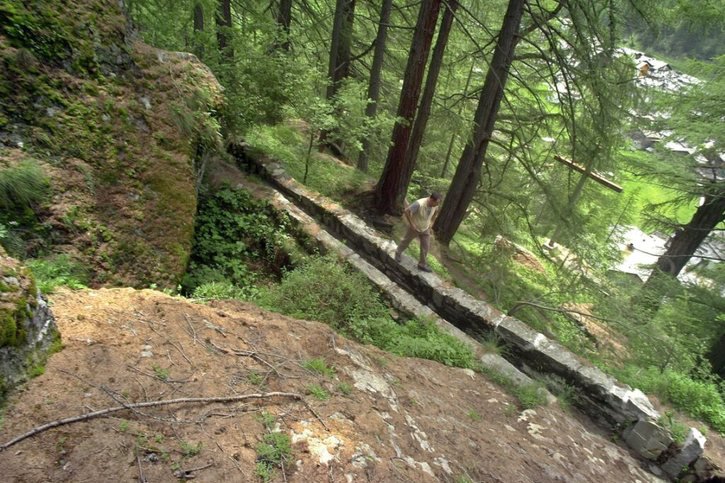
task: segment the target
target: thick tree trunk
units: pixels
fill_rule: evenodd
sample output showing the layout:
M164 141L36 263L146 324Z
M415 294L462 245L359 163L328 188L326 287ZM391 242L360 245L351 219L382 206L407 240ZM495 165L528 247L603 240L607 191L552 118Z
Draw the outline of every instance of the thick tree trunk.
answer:
M671 239L665 253L659 257L652 272L636 297L633 301L648 313L654 313L658 310L664 294L662 288L667 286L667 282L676 278L701 244L717 225L725 220L725 190L719 189L715 193L707 194L702 205L698 207L690 222L677 232Z
M366 108L366 117L372 120L376 115L381 83L381 77L385 53L385 48L387 37L387 30L392 8L392 0L383 0L380 15L378 30L376 38L368 90L368 98L369 102ZM362 150L359 155L358 164L358 169L364 172L368 172L368 161L371 141L369 136L363 140L362 146Z
M447 42L451 29L458 4L457 0L449 1L440 26L427 75L425 85L418 110L408 144L408 148L405 154L404 168L402 174L401 182L403 189L395 200L397 206L402 205L408 188L417 159L420 147L430 114L437 83Z
M203 43L200 38L201 33L204 31L204 21L203 8L201 4L197 2L194 6L193 17L194 39L193 37L194 47L194 52L198 58L203 60L204 54L204 47Z
M450 158L452 153L455 142L458 136L458 133L454 132L451 137L447 151L445 157L443 166L441 172L441 178L445 178L447 175L447 169L450 162ZM463 92L463 96L466 97L467 96L476 63L473 61L469 70ZM458 111L458 116L460 117L463 111L464 104L465 103L461 102Z
M480 178L480 174L495 123L517 41L516 37L526 0L510 0L497 41L491 65L487 74L475 116L472 140L466 144L439 215L434 225L437 240L447 246L466 215L468 207L476 191Z
M713 372L717 373L725 380L725 333L715 343L712 347L709 353L708 358L712 364Z
M406 168L404 165L406 152L418 101L420 94L422 82L440 7L441 0L422 0L404 77L397 114L399 121L395 123L392 135L392 144L388 151L385 167L377 184L375 201L377 210L382 213L399 213L402 209L402 201L406 187L403 183L403 179Z
M328 78L329 84L326 91L326 98L330 103L335 97L343 80L349 76L350 66L352 33L355 7L356 0L337 0L335 11L328 68ZM336 155L342 155L340 140L330 139L331 132L323 131L320 134L320 150L325 146L332 148Z
M276 20L279 28L278 37L275 42L275 48L286 51L290 51L290 39L289 41L292 13L292 0L280 0L279 9Z
M725 220L725 191L711 195L706 195L704 202L696 211L691 221L675 234L671 240L667 251L657 260L656 269L673 277L677 277L683 268L691 258L699 246L718 224Z
M326 97L328 101L332 100L339 89L341 81L349 76L351 44L355 5L356 0L337 0L333 25L330 54L328 69L328 76L330 83L327 89Z
M231 34L232 23L231 8L231 0L220 0L216 14L217 36L218 47L223 59L230 61L233 59L233 51L229 41Z

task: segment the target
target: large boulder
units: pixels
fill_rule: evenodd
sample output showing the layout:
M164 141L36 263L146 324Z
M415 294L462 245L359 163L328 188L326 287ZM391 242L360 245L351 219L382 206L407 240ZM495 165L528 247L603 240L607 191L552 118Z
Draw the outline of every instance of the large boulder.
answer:
M43 206L34 207L38 217L38 233L18 255L36 256L47 251L67 254L90 270L90 286L117 285L175 287L185 270L192 246L197 184L207 157L219 142L219 124L213 116L222 103L222 89L209 69L193 55L161 51L138 41L118 0L80 0L66 3L62 8L54 0L6 0L0 8L0 121L0 167L33 158L50 180L49 196Z

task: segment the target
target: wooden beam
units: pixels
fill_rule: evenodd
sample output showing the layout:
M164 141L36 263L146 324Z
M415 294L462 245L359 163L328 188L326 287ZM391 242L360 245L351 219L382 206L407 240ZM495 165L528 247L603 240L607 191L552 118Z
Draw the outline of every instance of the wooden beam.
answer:
M596 173L592 172L587 172L586 168L578 164L559 155L555 155L553 158L565 165L574 170L584 174L591 178L597 182L611 189L616 192L622 192L623 188L600 175Z

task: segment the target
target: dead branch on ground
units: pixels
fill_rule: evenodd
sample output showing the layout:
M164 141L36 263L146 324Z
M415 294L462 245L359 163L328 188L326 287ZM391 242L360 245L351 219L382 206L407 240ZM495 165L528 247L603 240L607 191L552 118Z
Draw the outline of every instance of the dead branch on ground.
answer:
M281 392L271 392L267 393L259 393L243 395L214 397L194 398L182 398L167 400L150 401L119 406L100 410L93 412L53 421L37 427L23 434L16 437L0 446L0 452L1 452L24 440L53 428L78 422L96 418L121 411L139 408L154 407L178 404L219 403L224 403L242 401L252 399L264 399L276 397L282 397L291 398L303 402L306 406L317 418L327 430L328 429L324 422L302 397L301 395L295 393Z

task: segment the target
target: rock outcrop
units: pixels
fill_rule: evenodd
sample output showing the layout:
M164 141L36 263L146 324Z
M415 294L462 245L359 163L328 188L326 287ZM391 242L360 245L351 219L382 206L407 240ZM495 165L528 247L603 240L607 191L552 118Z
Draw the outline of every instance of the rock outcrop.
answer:
M59 346L59 336L55 322L46 302L40 294L30 273L16 260L7 256L4 250L0 247L0 405L4 401L7 391L21 382L41 373L49 352Z
M197 181L204 166L203 157L219 143L219 123L212 115L222 102L221 88L209 69L192 55L162 51L143 44L132 31L121 2L114 0L78 0L61 7L53 0L32 1L7 0L0 10L0 169L31 158L50 179L50 194L42 206L35 207L38 225L17 231L25 237L25 255L36 256L42 252L66 253L90 269L91 285L115 285L175 287L185 270L192 246Z

